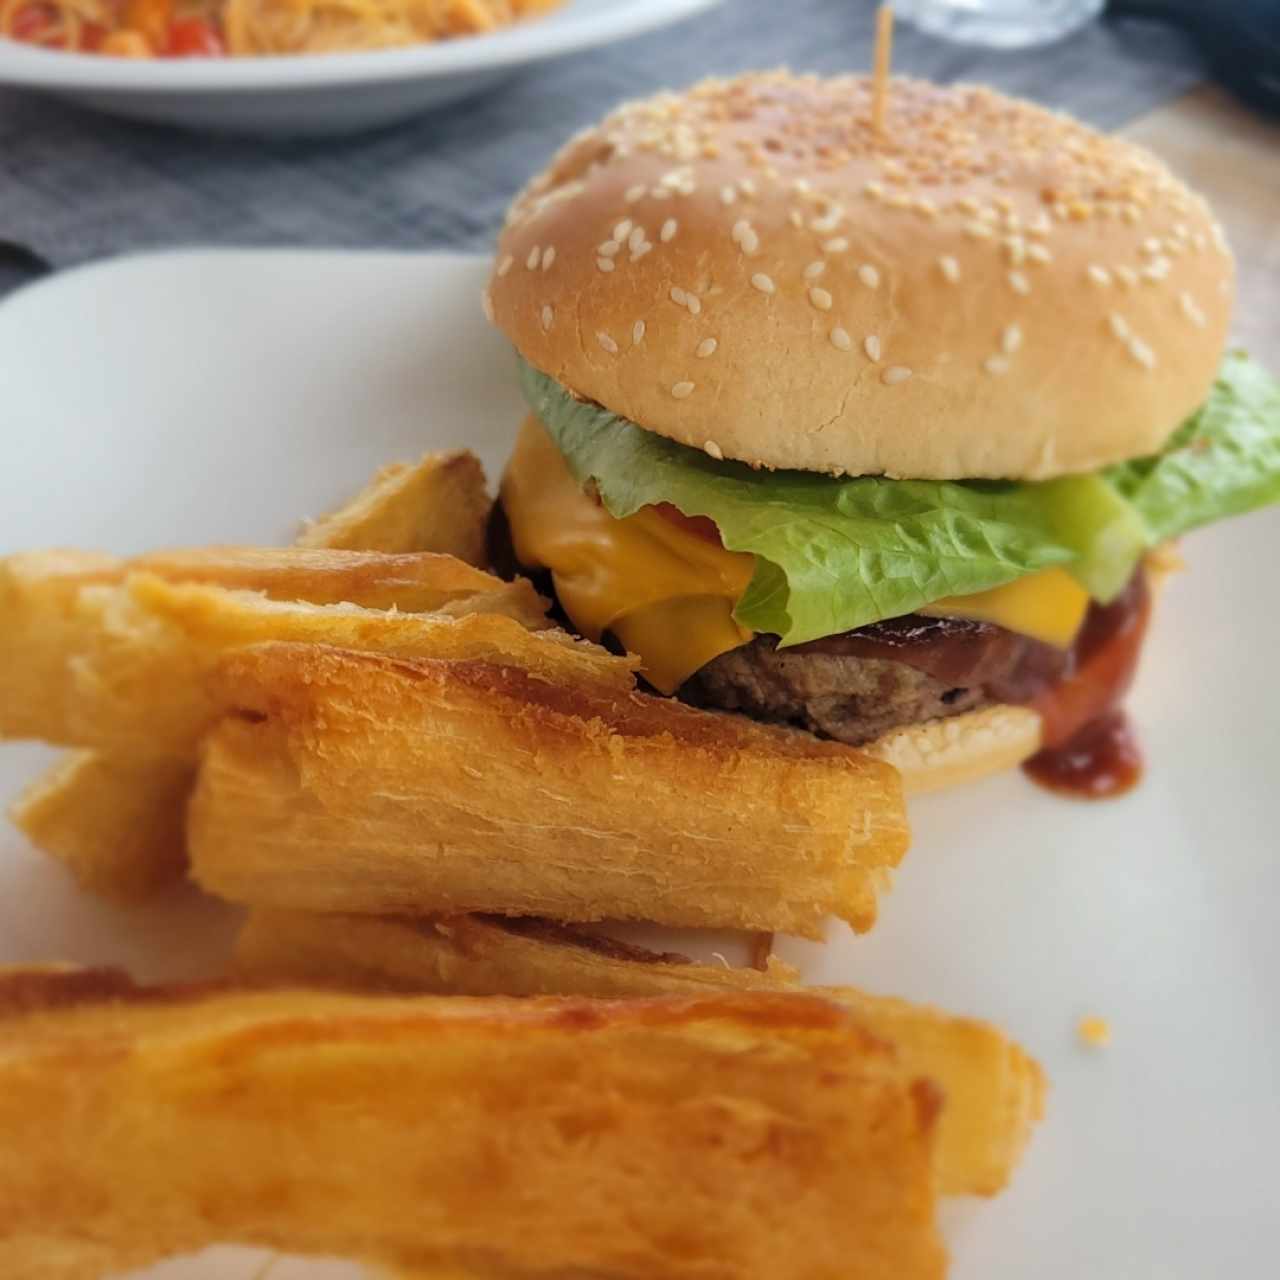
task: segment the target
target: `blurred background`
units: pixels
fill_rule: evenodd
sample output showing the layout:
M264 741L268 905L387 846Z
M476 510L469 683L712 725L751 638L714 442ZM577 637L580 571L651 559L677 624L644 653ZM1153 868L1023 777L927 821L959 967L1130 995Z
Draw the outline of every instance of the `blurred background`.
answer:
M716 74L780 65L825 72L866 70L871 64L876 5L865 0L385 0L419 26L337 22L310 0L51 0L49 0L7 0L0 13L0 206L0 291L38 273L128 251L197 244L477 249L488 246L512 195L567 136L619 101ZM1273 112L1280 98L1280 4L1257 0L900 0L893 54L894 71L944 81L981 80L1147 141L1214 199L1239 250L1246 247L1256 270L1245 277L1244 329L1270 324L1260 291L1280 275L1280 152Z

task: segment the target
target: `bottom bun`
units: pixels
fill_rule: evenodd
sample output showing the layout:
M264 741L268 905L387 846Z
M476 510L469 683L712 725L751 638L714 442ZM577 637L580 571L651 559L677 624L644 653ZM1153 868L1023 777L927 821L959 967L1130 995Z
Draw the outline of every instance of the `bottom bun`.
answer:
M1039 750L1043 724L1038 713L1024 706L996 705L948 718L897 728L859 749L894 766L901 774L906 794L918 794L974 781L984 776L1016 767Z

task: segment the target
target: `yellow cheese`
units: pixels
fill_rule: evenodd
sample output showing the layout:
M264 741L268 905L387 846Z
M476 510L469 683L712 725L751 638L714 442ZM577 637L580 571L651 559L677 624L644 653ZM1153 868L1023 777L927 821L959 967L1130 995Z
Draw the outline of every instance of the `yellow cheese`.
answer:
M523 424L500 490L518 560L527 567L549 569L563 609L581 634L597 641L607 630L642 661L645 677L659 690L670 693L712 658L746 643L753 634L734 620L732 611L752 578L754 556L726 550L646 508L625 519L615 519L579 487L544 427L532 416ZM979 594L940 600L918 612L985 620L1062 647L1071 642L1088 608L1088 595L1063 571L1054 568Z
M989 622L1055 646L1066 648L1076 635L1089 606L1089 594L1064 570L1055 568L1036 573L984 592L942 599L916 611L931 616L963 618Z
M644 676L660 691L672 693L689 675L720 654L746 643L753 634L733 620L732 611L753 575L754 556L728 552L647 508L619 521L608 514L598 502L582 492L544 427L532 416L524 422L502 484L501 495L518 561L527 566L550 570L561 605L580 634L597 641L607 629L642 660Z

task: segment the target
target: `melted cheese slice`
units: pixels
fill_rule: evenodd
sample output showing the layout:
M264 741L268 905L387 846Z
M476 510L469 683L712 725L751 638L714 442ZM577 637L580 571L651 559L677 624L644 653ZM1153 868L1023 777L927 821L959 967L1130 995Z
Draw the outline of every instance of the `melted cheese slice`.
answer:
M754 556L728 551L648 509L618 520L578 487L558 449L537 419L529 416L523 424L500 491L517 559L526 566L549 570L563 608L581 635L598 641L607 630L641 660L644 675L658 689L669 694L710 660L747 642L754 634L733 619L733 610L753 575ZM1069 645L1084 618L1089 596L1063 571L1054 568L979 594L940 600L918 612L988 621L1056 645Z

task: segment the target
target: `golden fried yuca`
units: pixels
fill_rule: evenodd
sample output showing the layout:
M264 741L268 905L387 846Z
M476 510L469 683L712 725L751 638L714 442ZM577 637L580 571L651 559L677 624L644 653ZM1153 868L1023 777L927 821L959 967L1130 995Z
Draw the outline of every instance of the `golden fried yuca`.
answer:
M48 628L47 655L56 645L59 659L45 681L17 680L0 706L0 737L39 737L51 742L127 753L139 758L193 758L197 739L215 714L203 682L221 658L235 649L274 639L335 644L410 656L513 656L535 643L526 627L539 621L540 602L528 583L496 584L482 599L493 616L478 624L466 598L456 599L434 614L397 613L345 604L319 605L271 600L261 594L201 584L171 582L149 573L132 573L122 584L83 587L57 615L57 628ZM627 664L601 654L599 664L616 664L630 685Z
M143 760L93 751L71 751L25 791L10 808L10 817L33 845L63 862L84 890L124 901L140 899L179 878L186 867L185 810L194 777L194 764L185 761Z
M938 1098L928 1083L905 1080L891 1050L832 1003L798 995L742 994L620 1002L369 996L299 990L138 989L110 973L37 971L0 976L0 1274L26 1280L86 1280L222 1241L513 1280L582 1274L609 1280L936 1280L945 1268L933 1221L932 1147Z
M572 995L617 998L706 994L717 991L782 991L798 989L797 973L774 958L766 971L690 963L680 956L662 955L547 922L468 916L430 920L254 910L237 943L236 969L247 976L305 983L345 984L387 990L470 995ZM1043 1110L1045 1079L1037 1063L993 1025L847 987L819 991L852 1011L863 1026L895 1047L904 1074L934 1080L944 1096L936 1153L940 1191L946 1194L994 1194L1006 1185Z
M408 660L309 646L273 644L231 655L221 666L215 688L224 704L245 714L228 718L207 740L188 825L193 874L207 890L238 902L319 910L434 915L480 910L567 920L634 919L677 925L771 929L817 936L832 913L863 929L874 921L876 885L900 859L908 843L900 783L893 769L846 747L638 693L586 684L565 661L535 671L495 657L470 661ZM579 655L528 636L551 659Z
M396 463L383 468L360 494L339 510L308 525L297 539L297 546L383 551L395 553L424 550L445 552L478 567L485 567L485 538L491 504L481 463L467 450L426 454L417 464Z
M481 563L489 505L482 467L468 451L425 455L416 465L398 464L384 468L341 510L310 527L299 540L304 552L233 548L157 553L131 562L163 577L262 591L270 597L320 603L350 602L368 607L435 608L469 594L474 611L483 611L496 584L466 569ZM71 754L31 785L11 809L11 816L35 846L64 862L86 890L122 899L144 897L177 878L185 867L184 822L188 788L178 785L183 767L82 750ZM62 578L72 571L102 582L124 574L125 563L111 557L59 554ZM465 562L412 564L403 559L420 552L455 555ZM342 555L343 551L382 553L364 558Z

